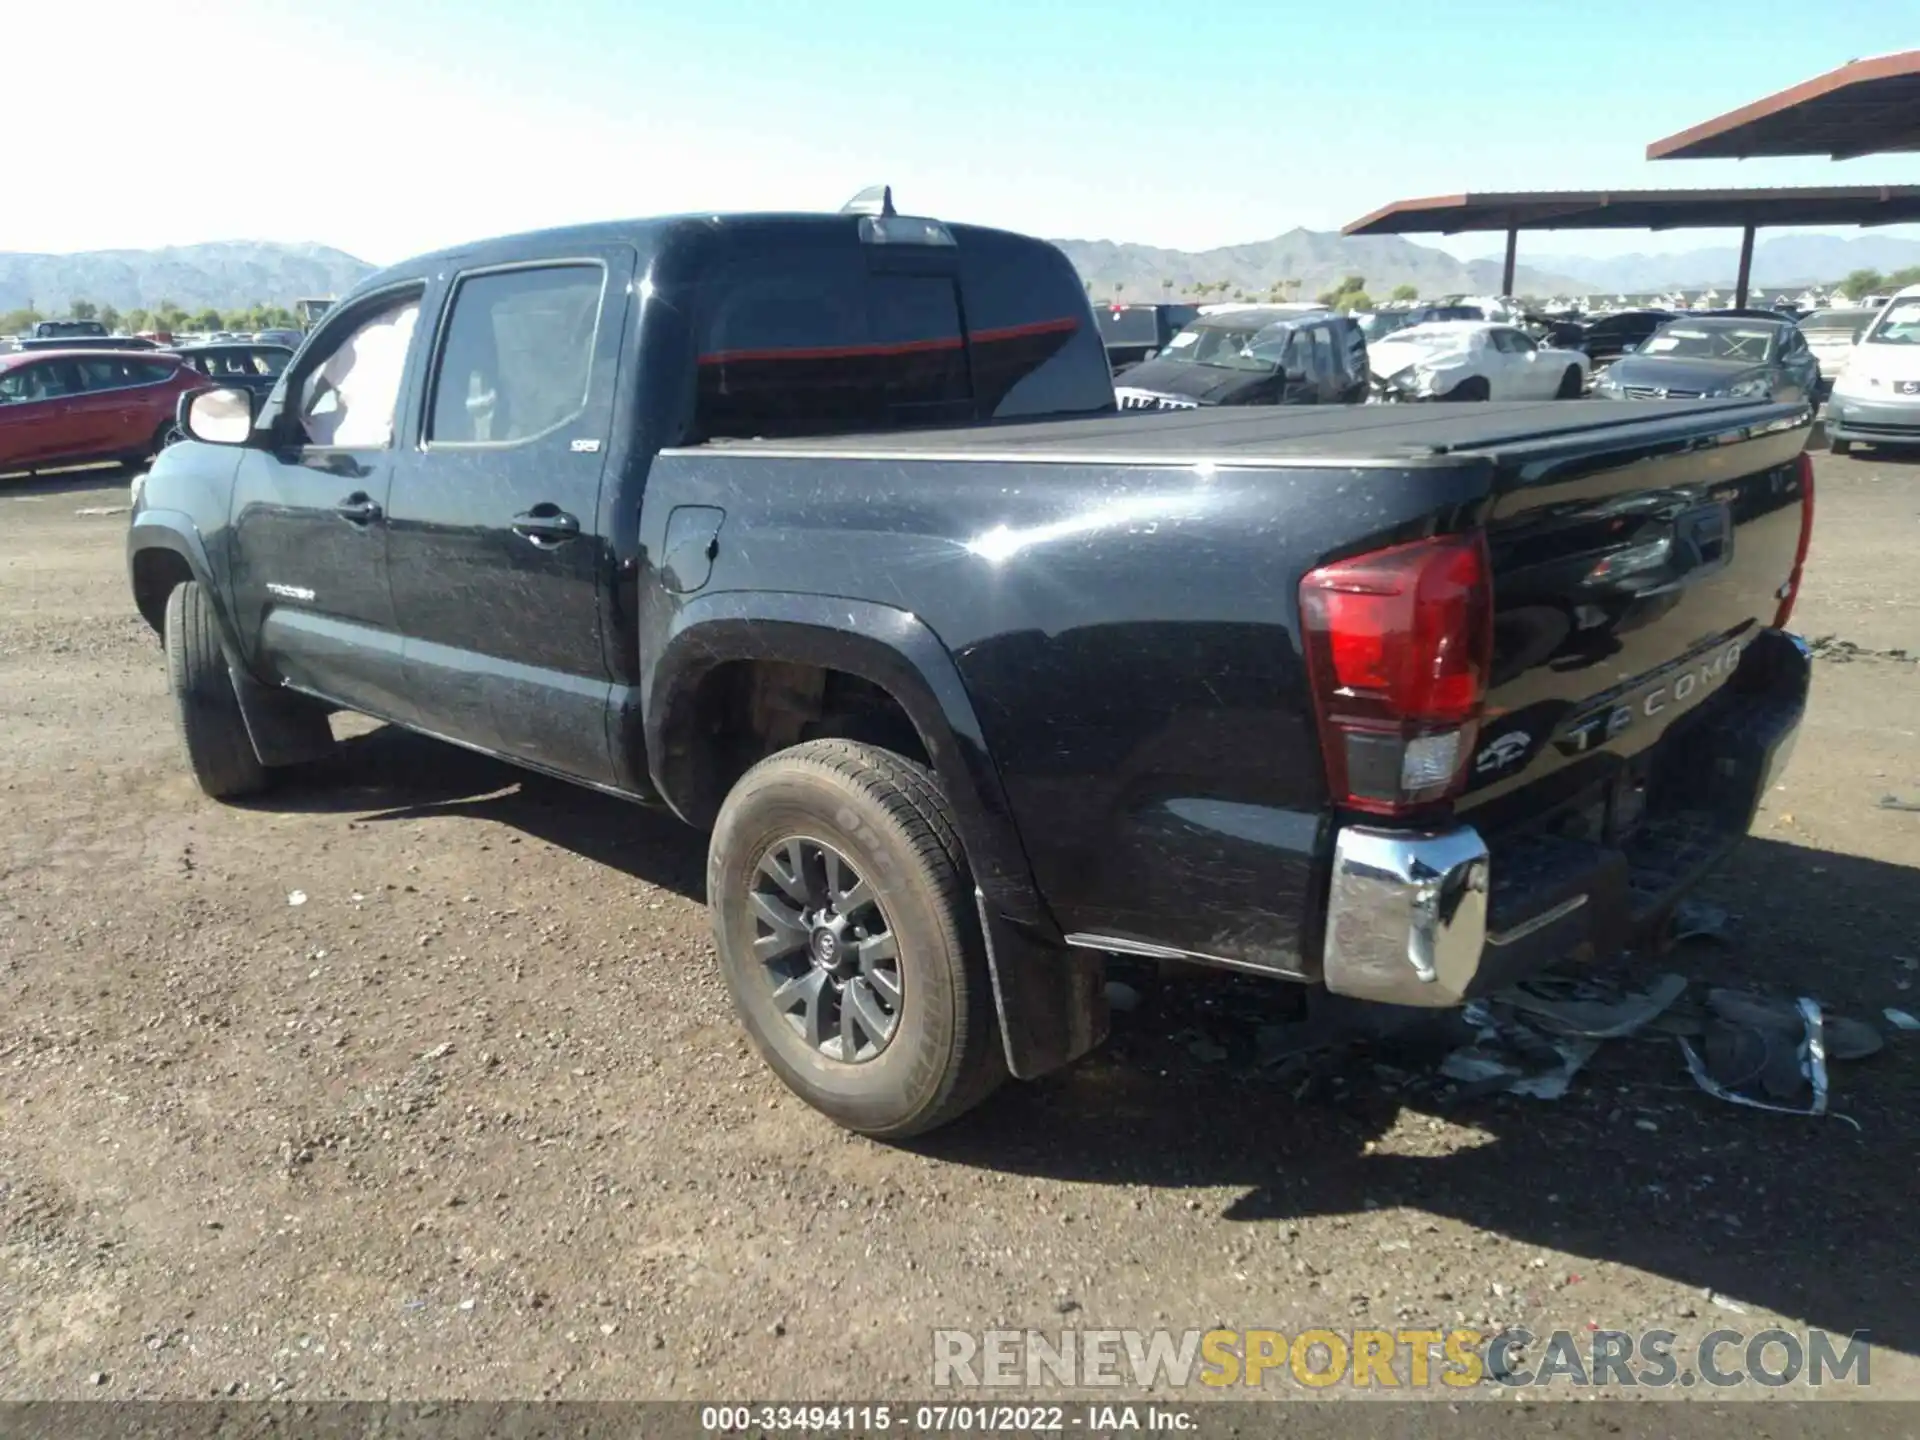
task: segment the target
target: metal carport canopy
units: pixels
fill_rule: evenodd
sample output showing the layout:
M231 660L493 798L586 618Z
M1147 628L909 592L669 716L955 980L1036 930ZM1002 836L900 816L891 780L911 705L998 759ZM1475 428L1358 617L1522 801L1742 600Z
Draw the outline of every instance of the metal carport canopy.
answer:
M1392 203L1342 228L1345 235L1505 232L1507 240L1501 293L1512 294L1519 230L1606 229L1737 228L1744 230L1735 303L1745 305L1755 229L1772 226L1880 225L1920 220L1920 185L1853 186L1480 193L1410 199Z
M1908 51L1856 61L1647 145L1646 159L1715 159L1823 155L1839 161L1871 154L1920 151L1920 51Z

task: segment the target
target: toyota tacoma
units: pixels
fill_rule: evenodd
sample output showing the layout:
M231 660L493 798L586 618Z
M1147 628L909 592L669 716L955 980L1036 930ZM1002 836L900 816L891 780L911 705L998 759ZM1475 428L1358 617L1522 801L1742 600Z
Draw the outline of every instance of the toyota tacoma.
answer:
M162 640L186 764L206 794L242 798L331 749L330 714L355 711L673 813L710 833L706 886L719 965L754 1044L792 1090L847 1127L897 1138L951 1121L1009 1075L1031 1078L1070 1063L1105 1036L1104 958L1116 954L1201 962L1299 987L1313 1005L1453 1006L1549 962L1603 963L1650 930L1747 829L1795 734L1808 692L1807 652L1788 632L1814 515L1806 407L1758 401L1119 410L1087 295L1058 249L1014 234L897 214L887 200L844 214L688 217L586 226L471 244L385 269L328 309L267 396L218 388L181 403L185 440L159 457L129 519L131 599Z

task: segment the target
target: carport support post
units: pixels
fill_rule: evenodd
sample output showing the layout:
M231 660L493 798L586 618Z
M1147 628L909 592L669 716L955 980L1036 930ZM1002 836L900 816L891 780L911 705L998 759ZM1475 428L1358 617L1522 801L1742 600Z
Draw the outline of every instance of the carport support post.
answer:
M1514 291L1517 251L1518 228L1510 227L1506 233L1506 242L1502 274L1501 297L1511 297Z
M1748 301L1750 275L1756 227L1750 223L1744 228L1739 259L1735 296L1735 308L1746 308Z

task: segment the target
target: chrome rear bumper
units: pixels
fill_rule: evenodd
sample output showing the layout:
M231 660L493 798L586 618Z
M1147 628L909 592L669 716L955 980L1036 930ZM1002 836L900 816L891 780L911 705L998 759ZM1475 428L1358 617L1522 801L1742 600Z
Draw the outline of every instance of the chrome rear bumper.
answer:
M1471 826L1430 833L1392 832L1352 826L1341 828L1336 839L1324 952L1323 980L1331 992L1359 999L1410 1006L1445 1007L1461 1004L1478 971L1487 939L1490 850Z

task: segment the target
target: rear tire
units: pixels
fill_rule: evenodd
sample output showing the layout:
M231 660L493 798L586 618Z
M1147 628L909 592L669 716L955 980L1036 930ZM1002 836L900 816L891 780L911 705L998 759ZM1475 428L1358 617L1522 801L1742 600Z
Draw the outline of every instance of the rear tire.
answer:
M253 748L219 636L210 597L199 583L190 581L178 585L168 594L164 624L164 640L179 739L189 770L204 793L215 799L234 799L259 792L267 784L267 771Z
M1472 376L1460 382L1442 398L1450 402L1482 402L1490 399L1490 384L1483 376Z
M987 1097L1007 1073L969 869L946 801L928 770L887 749L847 740L821 739L777 753L750 769L724 801L709 847L708 898L721 968L743 1023L760 1054L796 1095L847 1129L878 1137L900 1139L942 1127Z
M1564 373L1555 397L1559 399L1580 398L1584 389L1584 381L1578 366L1568 366Z
M1828 438L1828 448L1830 453L1840 456L1846 456L1850 454L1852 449L1852 441L1841 438Z
M144 459L149 462L157 457L164 450L184 438L176 420L170 418L157 429Z

